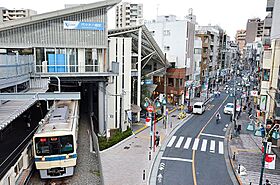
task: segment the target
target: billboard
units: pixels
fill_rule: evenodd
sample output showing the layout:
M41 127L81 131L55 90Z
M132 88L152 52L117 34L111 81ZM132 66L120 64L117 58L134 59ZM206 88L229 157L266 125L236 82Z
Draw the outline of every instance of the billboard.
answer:
M267 95L261 95L260 104L260 109L263 111L267 110L266 109Z
M64 29L79 30L94 30L103 31L105 30L104 25L104 23L102 22L88 22L72 21L63 21L63 25Z

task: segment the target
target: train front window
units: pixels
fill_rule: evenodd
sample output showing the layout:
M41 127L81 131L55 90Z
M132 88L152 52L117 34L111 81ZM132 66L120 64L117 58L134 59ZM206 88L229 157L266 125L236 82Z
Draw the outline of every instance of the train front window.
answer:
M35 138L36 155L41 156L64 154L72 153L74 152L73 141L73 136L69 135L65 136L48 137L40 138Z

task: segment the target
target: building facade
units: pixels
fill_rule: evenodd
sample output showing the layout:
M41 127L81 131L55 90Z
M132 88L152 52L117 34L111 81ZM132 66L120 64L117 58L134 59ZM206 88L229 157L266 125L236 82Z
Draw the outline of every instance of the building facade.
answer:
M7 21L14 20L22 18L31 16L37 14L37 12L33 10L29 9L9 9L2 7L0 7L0 23Z
M123 2L116 6L115 20L116 22L116 28L121 28L134 26L143 24L143 4L127 3L129 2Z
M237 43L240 54L241 59L245 58L244 57L244 49L246 45L246 30L237 30L235 38L235 42Z

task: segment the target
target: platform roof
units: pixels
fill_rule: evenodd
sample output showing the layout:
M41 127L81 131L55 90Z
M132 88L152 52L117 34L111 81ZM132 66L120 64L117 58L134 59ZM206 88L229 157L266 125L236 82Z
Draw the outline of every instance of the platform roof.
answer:
M91 11L89 10L105 7L109 9L113 7L115 5L121 2L121 0L106 0L104 1L96 2L94 3L84 4L72 7L46 13L34 15L27 17L10 21L5 22L1 24L0 25L0 31L4 30L23 26L28 25L35 23L44 21L55 18L62 17L73 14L76 14L82 12Z
M141 27L142 33L141 53L142 63L142 69L150 62L156 63L160 64L160 67L154 71L150 71L143 74L144 69L143 72L142 70L142 76L150 76L155 74L164 73L165 73L166 69L166 68L170 67L170 63L165 59L165 55L164 54L154 39L150 32L145 25L138 25L140 26L135 26L131 27L114 29L108 30L108 37L131 37L132 39L132 52L137 53L138 53L138 42L139 30Z

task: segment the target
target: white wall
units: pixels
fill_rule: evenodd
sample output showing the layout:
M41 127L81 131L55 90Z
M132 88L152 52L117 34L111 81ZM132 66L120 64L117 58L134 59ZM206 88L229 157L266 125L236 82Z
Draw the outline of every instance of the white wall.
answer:
M163 52L167 53L167 59L171 62L176 62L176 67L180 68L184 68L185 66L185 56L186 52L187 32L187 21L183 20L179 20L181 21L163 22L152 22L146 23L146 25L149 30L149 31L153 32L154 38L159 46ZM164 30L170 30L170 35L168 36L164 36ZM167 51L166 51L163 46L169 46L171 50Z
M198 54L194 53L194 64L195 62L194 69L194 75L193 79L198 81L199 79L200 81L200 66L201 58L201 54L202 53ZM195 37L194 44L194 49L200 49L201 53L202 51L201 51L202 49L202 41L200 37Z
M127 118L126 112L131 109L131 50L132 38L121 38L111 37L109 44L109 61L114 61L119 63L119 75L116 77L114 77L110 80L106 89L106 93L107 99L106 97L107 111L107 129L113 129L122 127L125 131L127 124L124 124ZM122 95L122 101L120 100Z

